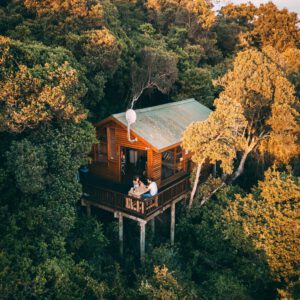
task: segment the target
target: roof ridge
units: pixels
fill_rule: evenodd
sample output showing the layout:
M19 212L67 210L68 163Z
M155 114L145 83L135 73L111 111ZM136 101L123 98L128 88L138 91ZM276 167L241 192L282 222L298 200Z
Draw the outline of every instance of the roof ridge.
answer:
M177 105L177 106L180 105L185 104L189 102L196 101L194 98L189 98L189 99L178 101L168 103L154 106L145 108L143 108L135 110L135 111L140 113L143 112L151 111L160 109L165 107L169 107ZM121 112L121 113L114 114L111 116L118 117L126 114L124 113L126 112ZM199 104L201 104L200 102Z

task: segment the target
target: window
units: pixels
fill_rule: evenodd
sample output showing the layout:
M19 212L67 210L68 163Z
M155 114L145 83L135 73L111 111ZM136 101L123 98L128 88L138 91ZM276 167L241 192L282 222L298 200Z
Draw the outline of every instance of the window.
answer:
M99 142L98 143L93 145L93 162L96 163L106 163L107 161L107 135L106 128L102 128L99 130L97 130L97 138Z
M165 179L172 176L177 173L183 170L183 164L182 151L181 147L176 147L176 148L168 150L162 153L162 179Z
M116 137L115 128L108 128L107 132L108 142L108 156L110 160L116 160L117 158L117 152L116 141Z

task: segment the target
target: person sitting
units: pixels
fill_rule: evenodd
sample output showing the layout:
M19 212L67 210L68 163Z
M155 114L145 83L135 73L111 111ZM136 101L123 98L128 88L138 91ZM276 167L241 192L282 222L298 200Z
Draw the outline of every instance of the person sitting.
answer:
M145 187L144 183L140 180L140 177L136 175L135 177L134 175L133 182L133 190L135 191L139 189L139 188L143 188Z
M142 195L142 198L150 198L156 195L158 191L158 189L157 185L154 181L153 178L148 178L147 182L148 182L147 192Z

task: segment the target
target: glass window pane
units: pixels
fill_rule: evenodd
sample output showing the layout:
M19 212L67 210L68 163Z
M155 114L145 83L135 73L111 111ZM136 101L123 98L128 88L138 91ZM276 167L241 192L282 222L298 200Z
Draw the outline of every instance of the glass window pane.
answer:
M117 154L116 143L116 139L115 128L109 128L109 144L110 142L109 148L110 152L109 155L110 159L114 160L117 159Z
M175 170L174 166L175 158L174 154L174 149L172 149L162 153L162 179L164 179L174 175Z

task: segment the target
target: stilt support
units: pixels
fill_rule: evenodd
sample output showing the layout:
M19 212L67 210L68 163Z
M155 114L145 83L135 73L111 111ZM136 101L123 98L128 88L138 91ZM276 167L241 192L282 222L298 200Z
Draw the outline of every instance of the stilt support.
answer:
M124 233L123 216L120 212L118 216L119 222L119 246L120 256L123 257L124 247L124 242L123 237Z
M154 237L155 235L155 218L151 219L150 223L151 225L152 236Z
M173 202L171 206L171 218L170 231L170 235L171 245L174 245L175 235L175 203Z
M140 257L142 262L144 261L145 255L145 227L146 223L144 222L139 222L140 228Z

